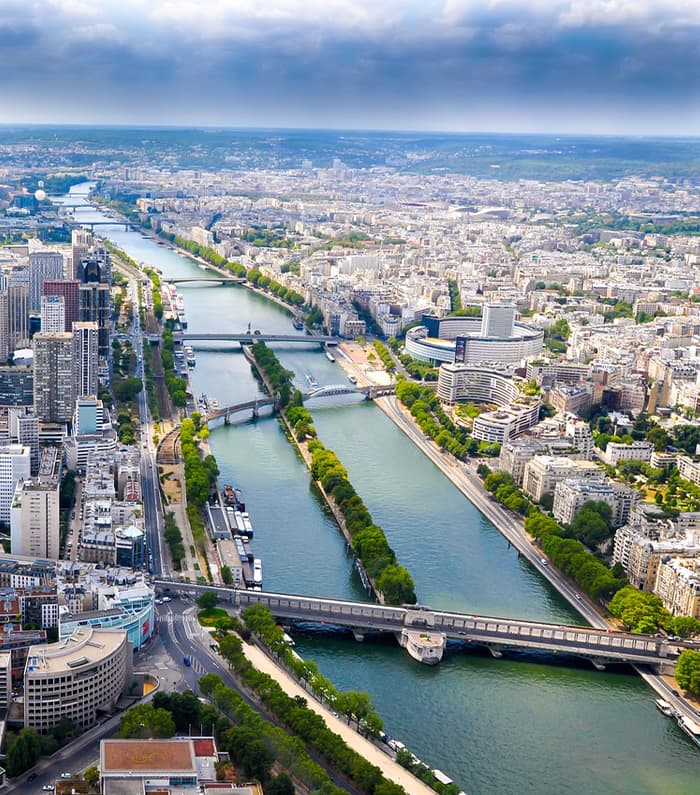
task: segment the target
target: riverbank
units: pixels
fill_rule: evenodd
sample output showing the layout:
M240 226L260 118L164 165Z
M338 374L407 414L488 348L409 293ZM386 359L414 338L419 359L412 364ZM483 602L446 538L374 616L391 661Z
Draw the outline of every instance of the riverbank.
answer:
M595 628L617 630L619 627L599 610L596 604L583 595L552 565L542 562L542 553L524 529L522 520L516 518L496 502L491 501L476 472L477 460L475 459L463 464L441 450L431 441L425 438L409 413L396 397L382 397L373 401L479 511L488 519L520 554ZM632 666L645 682L660 696L671 703L680 713L696 721L700 718L700 711L693 702L682 697L677 684L671 677L647 672L638 666Z

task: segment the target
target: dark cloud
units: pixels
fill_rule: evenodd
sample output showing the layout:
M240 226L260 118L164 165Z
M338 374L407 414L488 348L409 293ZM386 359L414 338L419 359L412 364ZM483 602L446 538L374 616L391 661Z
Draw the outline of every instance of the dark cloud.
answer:
M312 2L298 18L279 16L214 16L217 6L189 24L185 4L171 3L169 17L145 14L150 5L135 1L133 18L99 16L55 16L38 30L36 19L15 17L0 26L0 106L5 108L3 121L64 121L278 125L632 132L696 132L700 94L700 31L696 21L674 17L672 0L651 22L638 2L629 19L594 17L598 4L558 3L551 13L543 0L526 3L495 3L483 12L472 2L454 13L438 2L434 18L417 5L410 14L396 1L383 16L366 5L366 15L350 16L359 4L337 0L338 12L346 7L347 23L315 16Z

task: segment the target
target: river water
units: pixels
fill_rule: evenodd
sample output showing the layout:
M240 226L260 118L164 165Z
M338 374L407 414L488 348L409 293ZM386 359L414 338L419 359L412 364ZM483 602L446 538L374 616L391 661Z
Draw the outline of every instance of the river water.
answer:
M435 669L416 663L392 641L356 643L351 637L329 631L326 635L297 633L297 651L314 660L339 688L369 691L390 735L398 737L431 767L438 767L455 779L469 795L584 793L683 795L699 791L700 755L677 726L654 709L654 693L630 672L597 672L585 665L559 665L556 658L525 654L515 658L495 660L485 653L470 653L456 644ZM355 486L403 563L413 573L420 602L441 608L570 623L581 620L558 595L507 543L495 529L377 407L349 396L310 404L320 439L337 452ZM255 530L254 549L263 561L265 589L356 599L366 598L342 537L312 485L308 472L274 418L262 418L215 428L209 440L221 471L221 480L242 488ZM242 332L249 326L269 332L292 333L291 317L283 308L244 288L181 285L191 332ZM262 392L236 344L199 343L193 381L196 391L218 399L221 405L247 401ZM138 260L155 266L169 277L201 274L196 263L132 231L109 226L97 230ZM280 345L275 351L303 389L309 375L324 385L346 381L341 369L327 360L318 346ZM105 220L96 210L75 210L77 220ZM72 200L86 192L80 185L71 191Z

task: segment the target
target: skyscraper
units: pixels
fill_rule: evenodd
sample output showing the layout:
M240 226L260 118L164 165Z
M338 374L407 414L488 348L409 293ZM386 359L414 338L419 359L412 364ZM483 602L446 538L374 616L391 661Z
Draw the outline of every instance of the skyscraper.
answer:
M92 233L87 230L81 229L74 229L72 232L72 249L73 277L75 278L77 268L81 260L87 257L90 249L93 244L94 240Z
M83 284L79 288L79 321L96 323L98 327L98 350L99 356L107 358L109 354L110 308L110 285L94 282Z
M511 338L513 333L513 326L515 318L515 305L511 303L495 303L486 303L483 308L483 312L481 330L481 337L495 337L507 339Z
M75 394L74 335L69 332L46 333L42 332L33 337L34 359L34 401L35 411L40 420L44 422L70 423L74 406Z
M4 363L15 349L29 346L28 332L28 308L29 274L27 268L14 268L7 278L0 279L0 358Z
M76 280L46 280L43 285L43 295L54 295L64 297L65 313L65 331L72 331L72 324L80 319L79 310L79 282Z
M98 391L98 325L93 322L78 322L73 325L73 330L75 349L75 395L79 398L85 396L96 396Z
M15 554L41 558L57 559L59 555L60 532L59 493L59 482L40 482L35 479L20 481L16 486L11 507L10 523L11 527L11 553Z
M29 311L40 311L43 283L47 280L62 280L64 276L64 266L63 257L60 252L44 251L31 253L29 257Z
M41 297L41 331L49 333L65 331L65 300L63 296L53 295Z

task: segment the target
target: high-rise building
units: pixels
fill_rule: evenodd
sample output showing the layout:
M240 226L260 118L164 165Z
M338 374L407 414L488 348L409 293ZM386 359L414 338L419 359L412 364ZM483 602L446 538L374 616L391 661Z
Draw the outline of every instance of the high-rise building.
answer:
M16 444L10 444L0 448L0 521L10 523L10 511L17 483L30 478L30 451L28 447Z
M90 249L94 242L94 237L90 231L83 229L74 229L72 232L72 250L73 278L75 278L76 269L81 260L87 257Z
M41 299L44 280L62 280L64 276L64 268L63 255L59 252L51 251L31 252L29 258L29 311L39 311L41 307Z
M11 533L11 550L12 554L55 559L59 557L60 528L59 517L59 482L42 482L35 479L17 482L13 498L10 521Z
M0 278L0 361L5 362L15 349L27 347L29 343L28 322L28 304L29 276L27 268L15 268L8 277Z
M110 288L108 284L92 282L85 284L81 284L79 290L79 321L96 323L98 327L98 353L100 357L108 358L110 342L109 336L110 326Z
M515 305L511 303L499 302L486 303L483 308L481 331L481 337L493 337L509 339L513 336L513 326L515 318Z
M64 297L65 317L65 331L72 331L72 324L80 319L79 308L79 282L75 280L46 280L43 285L43 295L48 296L53 295Z
M41 331L48 333L61 332L65 331L65 300L63 296L53 295L41 296Z
M101 247L92 247L87 255L81 258L74 267L75 278L83 284L96 282L105 284L109 284L111 280L111 261L109 252L105 249Z
M74 335L70 332L42 333L34 335L34 401L35 411L40 421L52 423L70 423L75 401Z
M90 396L96 396L98 392L98 361L99 333L97 324L93 322L78 322L73 324L73 333L75 341L75 397Z

